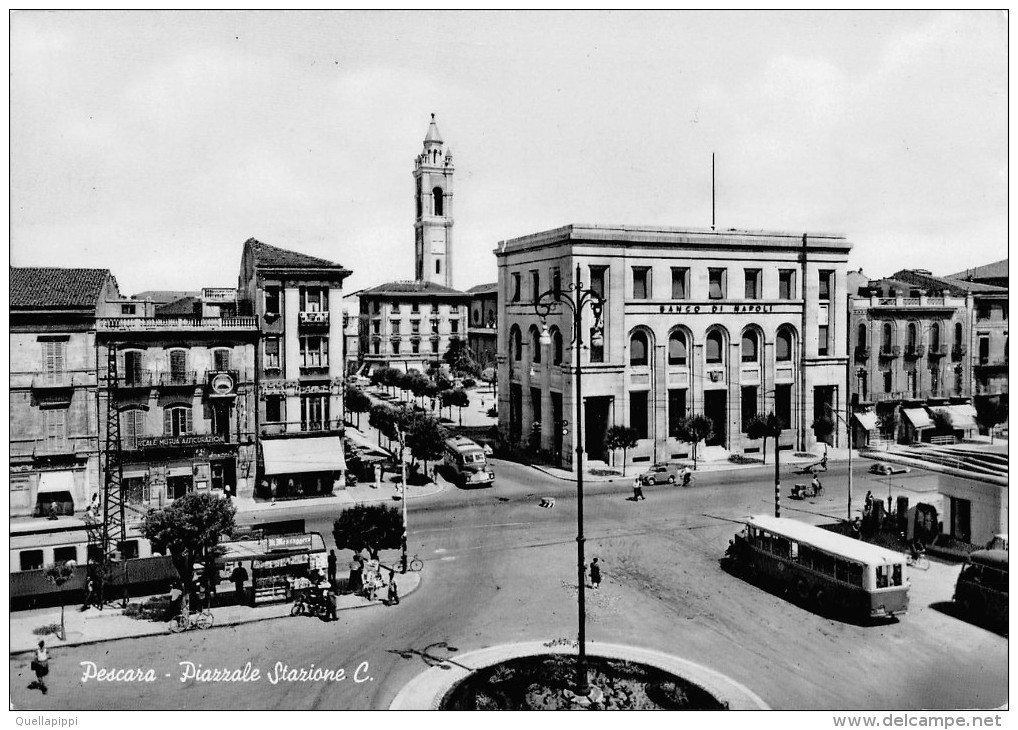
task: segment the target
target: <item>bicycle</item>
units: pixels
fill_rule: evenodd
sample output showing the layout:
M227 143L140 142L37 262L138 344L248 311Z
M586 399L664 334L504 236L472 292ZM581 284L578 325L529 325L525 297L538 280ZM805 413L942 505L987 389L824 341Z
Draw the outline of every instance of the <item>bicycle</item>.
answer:
M204 630L209 628L213 625L214 619L212 613L206 610L192 613L186 615L182 613L172 618L169 627L170 633L178 633L194 629Z
M423 566L423 561L419 558L417 554L414 554L412 558L408 562L408 571L418 572L422 570Z

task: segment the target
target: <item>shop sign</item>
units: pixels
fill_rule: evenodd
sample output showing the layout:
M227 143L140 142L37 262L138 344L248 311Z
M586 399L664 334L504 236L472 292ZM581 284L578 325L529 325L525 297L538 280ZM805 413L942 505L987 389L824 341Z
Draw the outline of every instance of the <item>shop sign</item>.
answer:
M190 435L190 436L160 437L145 437L137 439L137 444L139 449L152 448L183 447L192 447L225 444L225 438L220 435Z
M210 375L209 381L209 389L213 395L224 396L234 394L236 387L236 383L234 375L229 372L223 371Z
M774 311L774 304L712 304L710 305L660 305L660 313L693 314L750 313L769 313Z
M308 395L338 395L341 391L343 382L342 378L333 378L330 384L303 384L298 381L277 381L261 384L260 391L261 396L274 395L287 395L291 396Z
M312 536L309 534L301 535L286 535L270 536L266 537L267 550L271 551L280 550L293 550L310 549L312 544Z

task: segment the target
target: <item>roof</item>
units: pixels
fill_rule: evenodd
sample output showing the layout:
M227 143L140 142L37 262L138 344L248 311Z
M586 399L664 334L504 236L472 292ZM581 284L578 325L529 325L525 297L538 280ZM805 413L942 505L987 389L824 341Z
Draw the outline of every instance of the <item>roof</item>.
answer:
M51 309L96 308L106 282L111 275L109 269L73 268L43 268L29 267L19 268L10 267L10 309Z
M937 277L923 271L911 269L902 269L888 277L911 285L929 290L937 291L948 290L952 295L963 296L970 291L974 294L984 293L991 294L996 293L1007 294L1006 288L973 282Z
M466 291L471 294L480 294L497 293L498 289L498 282L493 282L495 283L482 284L472 287Z
M396 281L381 284L361 291L359 295L363 297L380 296L412 296L469 297L467 293L429 281Z
M324 259L276 247L259 241L250 237L244 244L252 250L255 265L259 267L276 268L343 268L340 264Z
M430 142L441 144L443 142L435 120L435 114L431 113L431 120L424 142L426 144Z
M131 296L130 298L141 301L150 300L157 305L169 303L185 297L198 297L201 293L197 291L169 290L147 290Z
M186 296L164 305L157 306L155 312L155 317L178 316L194 316L196 309L195 304L199 305L199 312L200 310L201 298L192 296Z
M900 563L905 560L902 554L812 525L788 518L778 518L767 515L756 515L747 519L746 523L800 542L804 542L824 550L834 552L847 558L869 563Z
M963 280L976 280L992 278L1008 278L1008 259L1006 258L996 262L966 270L958 273L946 275L944 278Z

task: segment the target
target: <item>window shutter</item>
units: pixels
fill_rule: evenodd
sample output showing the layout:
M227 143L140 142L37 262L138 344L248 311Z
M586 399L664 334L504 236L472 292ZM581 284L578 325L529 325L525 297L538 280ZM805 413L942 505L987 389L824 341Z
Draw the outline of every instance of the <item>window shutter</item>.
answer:
M172 408L166 408L163 413L164 417L164 436L172 436Z
M329 349L329 342L328 338L321 338L322 366L328 366L329 360L328 361Z
M185 433L189 434L193 433L192 408L184 408L186 414L185 425Z

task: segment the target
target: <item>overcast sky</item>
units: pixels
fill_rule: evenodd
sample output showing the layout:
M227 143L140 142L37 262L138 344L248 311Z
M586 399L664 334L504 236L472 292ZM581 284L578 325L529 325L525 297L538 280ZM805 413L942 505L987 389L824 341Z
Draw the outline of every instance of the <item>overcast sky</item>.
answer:
M1007 257L1007 24L1001 12L658 13L194 12L142 13L20 12L11 18L11 264L110 267L127 295L143 290L235 286L243 242L249 237L339 262L353 271L348 290L414 276L413 169L432 111L455 158L455 285L462 289L497 278L493 249L500 240L573 223L709 227L711 220L711 152L716 152L718 227L844 233L855 246L849 265L875 277L909 266L944 274Z

